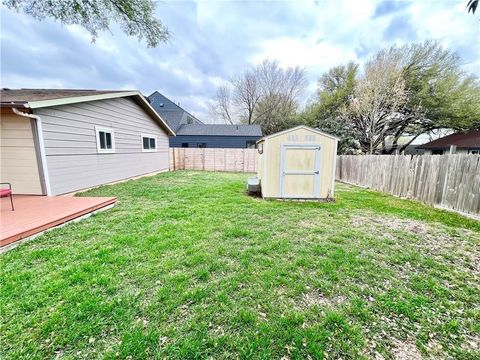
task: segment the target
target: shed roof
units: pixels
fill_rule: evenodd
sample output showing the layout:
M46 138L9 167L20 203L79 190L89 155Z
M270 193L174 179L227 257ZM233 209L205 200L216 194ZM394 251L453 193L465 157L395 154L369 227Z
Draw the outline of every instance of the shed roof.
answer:
M0 94L1 107L20 107L33 109L77 103L114 98L128 97L132 97L144 110L148 114L164 128L170 135L175 135L175 133L154 109L140 92L135 90L126 91L120 90L94 90L72 89L12 89L2 88Z
M324 132L320 130L303 125L300 125L295 127L278 132L264 137L262 139L258 140L258 142L278 136L290 132L300 129L305 129L311 131L338 141L340 139L339 138Z
M235 125L213 124L184 124L177 130L177 135L190 135L213 136L239 136L262 137L262 131L260 125Z
M460 132L449 135L432 141L422 145L415 147L418 149L443 149L448 148L452 145L454 145L458 148L480 148L480 129L464 132Z

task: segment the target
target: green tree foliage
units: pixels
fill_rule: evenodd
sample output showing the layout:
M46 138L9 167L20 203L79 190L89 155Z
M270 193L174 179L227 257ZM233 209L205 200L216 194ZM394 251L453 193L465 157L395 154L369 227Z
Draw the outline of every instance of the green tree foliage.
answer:
M480 86L478 78L463 71L461 60L455 52L444 48L438 42L428 41L422 43L408 44L400 47L394 46L381 50L367 63L360 76L357 66L351 63L332 68L320 78L318 97L300 117L303 122L338 136L342 139L339 149L341 153L354 152L357 140L363 152L386 153L404 149L408 144L421 134L434 129L449 128L460 131L480 128ZM388 54L390 69L400 69L402 78L402 85L395 94L402 97L401 104L391 108L390 113L384 114L388 109L388 103L391 96L385 98L381 96L387 90L381 76L370 76L376 74L387 76L389 72L382 68L382 62L374 60L381 58L380 54ZM379 110L383 111L382 121L387 127L374 127L381 129L372 137L372 127L356 125L367 125L372 114L378 114ZM398 146L400 139L409 135L410 141ZM367 150L367 144L375 143L373 148Z
M462 70L460 57L456 53L442 47L438 42L427 41L423 43L405 45L401 47L391 47L393 51L397 52L403 69L408 97L405 105L400 112L406 121L397 129L397 133L393 139L393 145L390 151L395 149L398 138L403 135L412 135L412 142L415 137L427 131L440 128L449 128L459 131L478 128L480 119L480 86L478 79ZM399 150L403 150L409 143L405 143Z
M359 148L359 143L355 138L353 128L348 124L344 115L349 104L349 102L354 93L358 69L358 65L351 62L347 64L334 67L320 77L318 84L318 100L314 102L306 108L305 112L299 116L299 121L341 138L338 148L339 153L346 154L352 154L357 152Z
M118 23L122 30L129 36L135 36L140 40L145 39L149 47L155 47L169 39L169 32L162 22L154 17L155 7L155 2L151 0L47 0L43 1L33 0L4 0L3 4L9 8L24 12L38 20L52 18L65 25L80 25L90 32L93 41L97 38L99 31L110 30L110 22Z

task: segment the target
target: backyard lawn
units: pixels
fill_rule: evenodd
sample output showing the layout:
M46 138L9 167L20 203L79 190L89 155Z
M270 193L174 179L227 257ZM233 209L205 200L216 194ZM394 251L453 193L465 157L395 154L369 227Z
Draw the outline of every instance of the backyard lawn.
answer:
M117 207L49 232L0 256L1 282L0 297L2 358L132 358L259 358L263 359L326 358L416 358L420 357L478 359L480 355L480 222L404 200L351 186L337 184L337 203L267 201L245 195L246 174L236 174L178 171L104 187L87 192L85 196L118 196Z

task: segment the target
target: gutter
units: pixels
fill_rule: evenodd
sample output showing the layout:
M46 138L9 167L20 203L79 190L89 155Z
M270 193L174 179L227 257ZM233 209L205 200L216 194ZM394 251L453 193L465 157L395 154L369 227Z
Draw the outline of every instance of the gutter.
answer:
M47 197L51 195L51 191L48 170L45 149L43 134L43 130L41 117L38 115L30 114L20 111L16 108L12 106L12 111L17 115L28 118L33 119L36 121L38 136L40 154L43 171L44 180L46 193Z

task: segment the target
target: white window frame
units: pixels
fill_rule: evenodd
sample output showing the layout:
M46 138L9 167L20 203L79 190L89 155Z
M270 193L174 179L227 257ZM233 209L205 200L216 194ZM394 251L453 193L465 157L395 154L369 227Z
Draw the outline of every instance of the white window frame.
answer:
M142 152L157 152L158 150L158 144L157 137L156 135L148 134L141 134L141 148ZM143 144L143 140L144 138L155 139L155 149L144 149Z
M112 128L97 126L95 126L96 140L97 149L97 153L102 154L106 154L115 153L115 142L114 129ZM102 149L100 146L100 132L104 132L109 133L111 134L112 148L110 149Z

